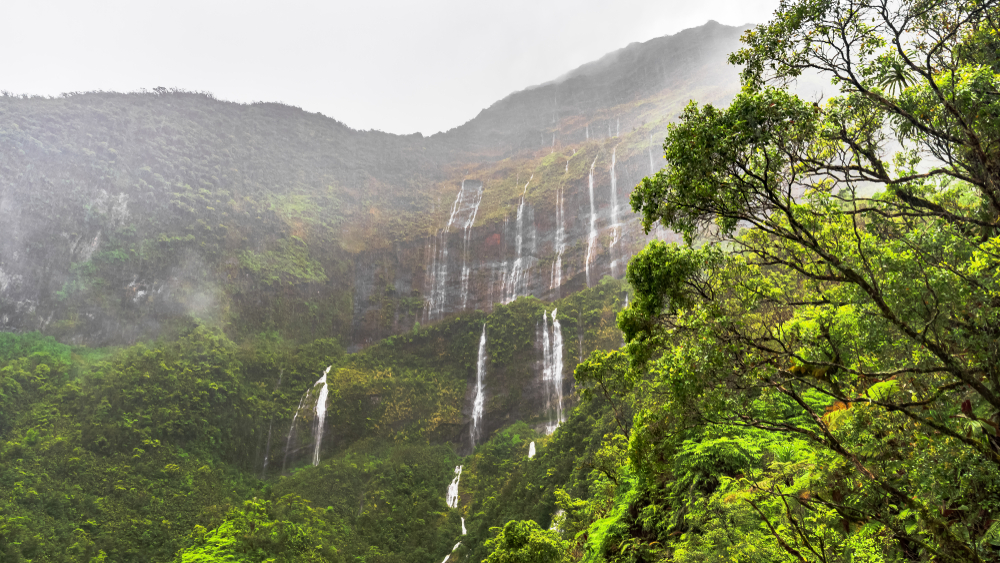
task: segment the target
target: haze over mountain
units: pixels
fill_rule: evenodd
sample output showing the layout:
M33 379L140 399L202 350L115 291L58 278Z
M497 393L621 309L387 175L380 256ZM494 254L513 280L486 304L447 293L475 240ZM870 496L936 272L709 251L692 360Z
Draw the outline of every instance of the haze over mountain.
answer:
M460 311L485 310L523 294L551 299L594 284L604 276L622 277L628 258L646 242L627 203L632 185L659 168L658 145L668 123L691 98L722 103L738 91L736 69L725 64L725 54L736 48L741 29L714 23L621 49L553 81L503 98L460 127L428 138L353 130L332 119L277 104L237 104L168 89L142 94L85 93L55 99L0 97L0 217L7 235L0 244L0 329L39 330L70 342L98 345L133 342L156 335L163 324L190 314L235 333L250 334L269 326L295 338L333 336L356 347Z

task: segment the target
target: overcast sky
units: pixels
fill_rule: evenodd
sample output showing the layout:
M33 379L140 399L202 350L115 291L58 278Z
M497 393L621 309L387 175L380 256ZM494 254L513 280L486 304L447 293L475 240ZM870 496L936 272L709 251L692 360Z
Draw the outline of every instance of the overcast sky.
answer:
M375 1L357 0L353 2L292 0L284 2L195 0L0 0L0 91L48 95L87 90L133 91L161 86L212 92L217 98L239 102L278 101L330 116L358 129L376 129L396 133L432 133L458 126L507 94L552 79L580 65L636 41L643 41L715 20L730 25L765 22L777 6L778 0L504 0L489 3L473 0Z

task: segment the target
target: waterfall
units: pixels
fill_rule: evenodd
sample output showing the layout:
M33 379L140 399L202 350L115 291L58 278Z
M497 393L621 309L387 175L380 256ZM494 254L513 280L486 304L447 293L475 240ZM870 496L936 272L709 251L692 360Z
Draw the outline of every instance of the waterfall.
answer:
M616 135L614 136L619 137L620 135L620 118L616 118Z
M554 309L551 314L552 325L550 330L548 322L548 316L543 310L543 365L542 378L547 390L546 404L550 422L546 432L550 434L564 421L562 404L563 400L562 390L563 384L563 339L561 331L561 326L557 318L557 309ZM533 455L534 448L533 443L529 452L529 458Z
M327 376L332 366L328 366L323 373L322 377L314 384L313 388L322 384L315 407L315 413L316 417L315 424L315 442L313 456L313 465L318 466L320 459L320 451L325 423L326 413L326 403L328 396L328 391Z
M562 531L561 527L559 524L559 520L566 512L562 509L558 509L553 515L549 529L561 533Z
M441 317L447 304L448 262L448 237L453 226L461 224L463 229L463 258L462 277L463 309L467 302L467 294L469 270L467 259L467 253L473 224L477 215L483 192L483 182L464 180L463 181L452 207L448 222L436 235L431 257L431 263L427 287L427 300L425 306L425 321L429 322Z
M526 269L523 264L524 260L523 251L524 229L524 219L526 203L525 199L527 189L533 177L533 174L525 185L518 207L516 219L516 256L510 272L504 284L504 303L508 303L516 299L523 288L526 276Z
M467 532L465 524L464 517L461 517L461 522L462 536L467 535Z
M267 438L265 449L265 455L262 470L261 479L263 480L267 478L267 472L269 464L272 444L272 435L274 419L273 412L272 414L269 423ZM272 394L276 393L280 387L283 380L283 367L279 373L279 379Z
M587 287L591 287L591 265L593 258L594 247L597 239L596 218L596 211L594 201L594 170L599 153L595 158L590 168L589 179L590 224L590 231L588 239L588 248L585 262Z
M553 264L550 279L550 289L558 291L562 284L561 282L562 264L561 260L565 249L564 199L564 187L558 187L556 194L556 229L555 242L556 258Z
M536 448L535 443L536 442L532 441L529 446L528 457L530 459L534 457L536 452Z
M586 126L586 140L590 141L589 140L589 122Z
M458 506L459 496L458 489L463 466L460 465L455 467L455 475L447 490L446 501L449 508L457 508ZM463 525L464 527L464 520Z
M650 177L652 177L656 172L654 165L653 155L652 154L653 136L651 133L650 140L648 150L649 157L650 171Z
M481 182L479 188L474 198L473 210L464 226L463 249L463 262L461 284L462 310L467 308L470 269L468 265L468 249L471 237L472 228L475 221L482 198L484 188ZM465 180L461 189L465 190Z
M484 323L478 351L477 366L477 382L475 399L473 404L471 442L474 448L476 444L476 440L480 437L481 431L481 425L484 407L484 388L483 381L485 376L486 364L486 344L487 340L485 323Z
M615 258L613 249L620 239L621 233L621 226L619 222L619 206L617 190L617 180L615 167L616 165L616 146L613 151L610 170L611 192L611 198L612 202L611 211L611 237L610 247L612 256L611 269L612 276L616 275L617 260Z
M298 414L300 411L305 400L309 397L311 391L311 387L302 397L295 411L286 440L286 446L282 466L282 472L284 473L286 469L288 456L289 456L291 445Z
M426 312L425 317L426 321L431 321L440 316L445 305L447 280L448 235L452 226L463 199L464 189L464 183L460 189L453 204L448 223L442 230L438 231L431 271L430 290L426 306Z
M458 542L453 548L452 552L451 552L447 555L446 556L442 562L443 563L447 563L449 559L451 554L461 545L461 542Z

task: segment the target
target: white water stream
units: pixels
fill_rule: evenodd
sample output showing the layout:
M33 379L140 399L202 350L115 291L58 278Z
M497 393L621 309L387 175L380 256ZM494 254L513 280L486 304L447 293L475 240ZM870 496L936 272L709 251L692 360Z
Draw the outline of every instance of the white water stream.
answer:
M551 312L551 330L548 321L548 316L543 310L543 369L542 378L547 391L546 403L549 416L549 424L546 432L550 434L564 421L563 412L563 339L560 324L557 317L557 308Z
M292 440L299 411L300 411L304 402L310 394L312 388L310 388L302 397L295 411L288 434L286 438L286 446L282 466L282 472L285 472L287 465L287 461L290 451Z
M458 489L463 466L460 465L455 467L455 475L447 490L446 499L447 505L451 508L457 508L459 498ZM464 527L464 520L463 525Z
M476 393L473 405L471 440L472 446L475 447L476 441L480 436L484 405L484 382L486 366L486 345L487 341L486 330L486 326L484 323L478 351L477 364L477 380Z
M504 303L509 303L517 298L521 293L524 287L526 280L526 275L525 258L523 255L524 233L524 220L526 203L525 199L527 189L533 177L533 174L525 185L518 207L516 219L516 253L514 262L504 284Z
M591 287L591 266L595 244L597 239L596 218L596 210L594 200L594 169L598 155L591 164L588 182L589 190L590 214L590 230L588 240L588 248L585 261L586 273L587 287Z
M463 249L463 262L461 284L461 288L462 310L466 309L468 302L468 294L470 269L468 265L468 249L471 237L472 227L475 221L482 198L484 188L481 182L474 198L473 210L464 226ZM463 192L465 188L465 181L463 181Z
M530 459L534 457L536 453L536 448L535 443L536 442L532 441L529 446L528 457Z
M613 150L610 170L611 196L612 203L611 208L611 234L610 251L612 255L611 270L612 276L616 276L617 258L616 260L614 249L621 237L621 225L619 221L619 200L617 190L616 159L617 145Z
M654 165L653 155L652 151L653 141L653 136L651 133L650 140L648 150L649 157L650 171L650 177L652 177L656 172Z
M467 259L468 244L471 236L471 231L482 198L483 184L479 182L463 181L452 207L448 222L445 227L438 232L431 250L431 265L428 270L427 299L425 307L425 321L429 322L440 318L447 303L448 261L448 238L453 225L462 224L463 230L462 307L467 304L467 296L469 271Z
M556 258L552 266L552 271L550 277L550 289L558 291L562 284L562 259L565 249L565 230L564 207L564 188L560 186L557 190L556 195L557 200L556 205L556 229L555 242Z
M315 407L315 429L314 433L315 439L312 464L318 466L320 459L320 451L324 430L326 414L326 404L328 396L328 391L327 376L332 366L328 366L323 373L322 377L314 384L313 388L322 384Z

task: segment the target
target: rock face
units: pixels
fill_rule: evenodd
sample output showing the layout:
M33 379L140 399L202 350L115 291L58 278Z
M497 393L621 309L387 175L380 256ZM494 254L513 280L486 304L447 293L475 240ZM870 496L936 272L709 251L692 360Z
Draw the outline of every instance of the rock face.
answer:
M597 283L606 275L622 277L628 260L648 240L627 204L632 187L659 168L666 126L691 97L723 104L739 89L736 70L725 65L725 54L737 48L741 29L712 24L625 48L551 82L506 97L460 128L426 138L355 131L327 117L275 104L238 105L178 91L137 94L82 94L55 99L0 97L0 331L40 330L70 342L95 345L123 344L157 335L166 326L190 315L239 335L274 329L296 339L335 336L355 351L385 337L465 311L486 311L526 294L548 301Z

